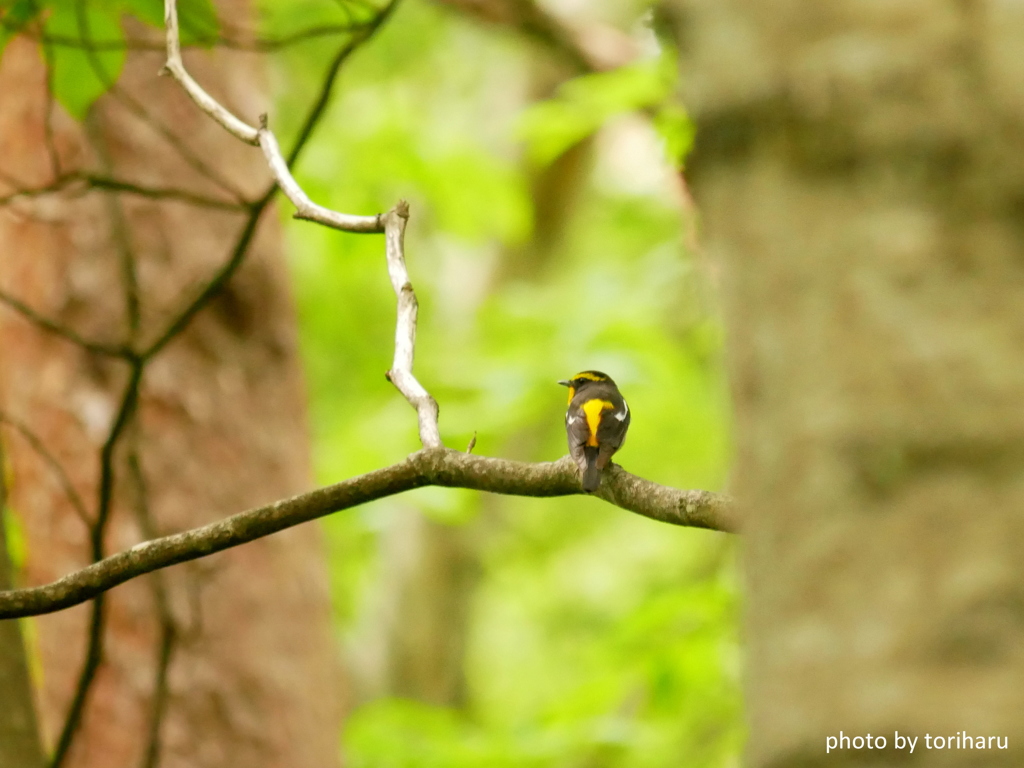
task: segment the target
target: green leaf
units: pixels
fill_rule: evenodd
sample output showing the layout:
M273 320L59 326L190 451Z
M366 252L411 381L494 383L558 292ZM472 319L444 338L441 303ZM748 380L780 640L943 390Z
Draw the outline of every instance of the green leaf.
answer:
M38 15L41 9L35 0L0 0L0 56L9 40L18 34L24 26Z
M3 529L3 539L6 544L7 552L12 568L16 572L23 568L26 558L26 541L20 522L9 508L0 508L0 525Z
M682 168L684 159L692 148L695 136L695 128L691 119L682 104L674 102L669 102L662 106L654 117L653 124L664 142L665 152L670 162L678 168Z
M518 133L526 145L531 160L540 165L546 165L577 143L595 132L612 117L633 110L658 107L672 95L676 80L675 57L666 53L658 58L629 65L607 72L584 75L562 84L554 98L535 104L521 114Z
M211 46L216 42L220 28L215 8L211 0L180 0L178 7L179 26L182 44L199 44ZM163 28L164 23L164 6L162 0L123 0L123 10L150 25Z
M179 5L179 22L183 44L203 44L212 46L216 41L220 31L216 10L211 0L183 0ZM160 24L162 25L162 7Z
M71 0L60 0L53 5L44 29L47 35L67 40L77 45L51 45L48 49L48 59L52 68L52 84L55 98L75 118L81 120L98 97L104 93L117 79L125 61L125 50L118 49L89 50L89 46L98 40L106 43L123 41L124 37L119 22L119 9L110 4L88 4Z

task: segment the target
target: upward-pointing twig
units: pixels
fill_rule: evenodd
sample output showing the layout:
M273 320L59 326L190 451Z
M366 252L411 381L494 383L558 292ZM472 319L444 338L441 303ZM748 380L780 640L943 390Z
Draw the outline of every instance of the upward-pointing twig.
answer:
M438 424L439 407L437 403L412 373L418 312L418 302L407 271L404 255L404 233L409 214L408 204L403 200L382 217L385 229L386 253L389 276L397 297L397 316L393 365L386 375L389 379L417 411L420 441L425 448L442 447Z
M314 203L294 178L264 115L260 117L258 128L253 128L233 114L202 89L185 70L180 53L176 0L165 0L165 18L167 26L167 63L165 68L181 85L200 108L240 140L260 146L277 185L296 207L296 218L313 221L343 231L355 233L384 233L387 268L397 299L397 315L394 358L387 377L417 411L420 441L425 448L442 447L438 424L438 406L435 400L416 378L412 372L418 311L418 304L406 267L404 253L404 232L409 214L409 205L401 200L389 213L373 216L363 216L340 213ZM381 23L394 6L393 2L380 16ZM365 34L369 34L377 27L371 26Z

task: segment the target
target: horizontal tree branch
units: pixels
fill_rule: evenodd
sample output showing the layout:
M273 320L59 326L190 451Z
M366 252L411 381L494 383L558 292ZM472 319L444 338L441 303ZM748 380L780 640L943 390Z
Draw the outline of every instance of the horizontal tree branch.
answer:
M464 488L518 496L547 497L581 494L577 465L567 455L555 462L531 463L483 457L438 447L421 450L399 463L342 482L231 516L206 526L148 541L102 560L47 585L0 592L0 620L49 613L80 604L138 576L225 550L326 515L419 487L430 486ZM666 523L729 532L738 529L733 503L728 497L705 491L672 489L633 475L613 464L605 472L596 496L629 511Z

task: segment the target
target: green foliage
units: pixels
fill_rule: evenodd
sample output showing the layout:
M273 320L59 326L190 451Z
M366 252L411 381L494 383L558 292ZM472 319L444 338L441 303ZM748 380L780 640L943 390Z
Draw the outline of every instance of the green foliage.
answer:
M45 26L45 33L50 36L78 43L83 47L59 44L46 46L47 61L51 69L51 82L54 95L60 104L76 119L82 119L93 102L117 80L125 59L125 51L121 49L105 49L89 50L88 45L93 41L108 43L123 43L119 9L105 4L93 3L87 4L72 0L56 0L50 4Z
M681 103L669 100L658 107L653 116L653 123L664 142L665 153L674 166L681 168L686 156L692 148L695 136L694 126Z
M643 110L651 112L656 126L666 142L667 156L678 166L692 143L692 126L681 104L671 98L676 86L678 68L676 57L669 51L663 51L658 57L605 72L582 75L563 84L554 98L537 103L526 109L520 120L519 131L531 159L539 165L546 165L583 139L593 134L613 117L630 111Z
M35 18L39 11L38 5L35 0L0 0L0 55L8 41L21 31L25 26Z
M50 70L50 82L54 97L74 119L83 119L91 105L117 81L126 57L122 18L129 15L154 26L163 27L163 0L9 0L0 6L0 56L7 42L17 33L36 21L41 21L41 52ZM213 43L220 28L212 0L181 0L178 5L182 40L184 44Z
M599 159L552 250L537 251L530 189L538 169L585 136L626 134L661 152L665 179L692 139L692 126L673 100L675 63L669 55L610 73L578 78L541 105L524 104L534 49L414 0L403 5L376 39L347 64L327 122L296 173L314 200L344 211L373 214L402 197L413 204L407 240L409 268L421 303L416 373L440 401L442 437L455 448L477 435L477 452L533 460L551 460L566 453L561 378L590 366L612 373L629 400L634 422L619 461L630 471L680 487L721 487L729 458L729 423L720 358L721 332L708 298L708 282L684 247L690 225L667 180L644 189ZM455 526L490 520L480 551L482 579L474 599L466 667L468 706L457 710L390 698L365 705L348 721L342 742L348 764L362 768L502 766L665 768L735 765L741 746L737 595L732 541L719 534L670 528L585 498L538 500L490 497L449 489L424 489L327 520L336 613L343 634L351 628L377 561L381 522L414 508ZM294 221L287 225L310 395L318 479L325 484L391 463L417 448L414 413L383 377L391 362L395 299L386 275L381 238L347 235ZM323 41L284 56L275 77L281 89L272 123L285 137L295 129L333 46ZM651 119L646 127L622 116L639 108ZM284 14L285 0L266 0L268 13Z
M26 546L24 534L19 521L14 513L8 508L0 508L0 525L3 529L3 540L6 546L13 572L17 572L23 567L26 557Z
M666 484L714 489L723 483L729 455L729 421L720 360L721 332L707 299L708 283L684 245L690 224L667 179L692 142L692 126L674 97L676 64L670 51L619 70L571 79L548 101L526 104L535 50L514 37L494 34L421 0L408 0L374 42L348 61L328 118L296 172L313 199L339 210L371 214L408 198L414 211L407 237L409 267L421 304L416 373L442 404L441 432L449 446L465 446L476 433L478 452L532 460L551 460L565 453L564 392L554 381L581 369L599 368L615 376L634 413L630 436L618 460L629 470ZM481 581L474 598L466 664L467 705L457 710L389 698L364 705L348 721L342 742L350 765L362 768L497 767L711 768L735 763L740 741L736 581L731 542L723 535L665 527L587 498L539 500L489 497L448 489L425 489L326 521L339 631L348 633L377 558L381 521L415 508L447 524L469 526L485 519L490 534L479 542ZM311 405L318 479L327 483L392 463L417 447L414 413L382 376L391 364L395 299L386 275L380 237L347 235L293 221L288 226ZM124 59L122 16L162 24L159 0L14 0L3 6L4 34L37 18L43 22L55 96L78 118L118 78ZM542 248L533 237L539 212L530 196L539 174L566 150L595 135L596 167L587 173L556 242ZM337 37L312 40L282 53L271 79L279 89L272 125L285 139L297 129L328 61L345 41ZM373 9L365 3L263 0L264 34L278 38L312 26L365 20ZM613 163L618 137L661 153L663 181L645 185ZM211 41L219 27L210 0L182 0L181 12L186 41ZM607 2L609 13L629 20L643 11L636 2Z
M26 536L19 518L10 507L0 503L0 558L8 557L9 573L13 587L20 587L18 575L25 566L28 554ZM36 686L42 685L43 678L43 667L40 647L34 618L23 618L17 620L24 638L31 678ZM7 473L3 480L7 482L6 488L10 488L14 478L10 467L0 460L0 472Z

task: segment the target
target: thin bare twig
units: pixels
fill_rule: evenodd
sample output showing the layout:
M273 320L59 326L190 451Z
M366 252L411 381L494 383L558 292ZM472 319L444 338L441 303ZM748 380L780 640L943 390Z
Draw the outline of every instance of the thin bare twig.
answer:
M31 446L33 450L48 466L57 478L66 497L80 519L88 526L92 525L83 500L67 474L63 466L37 435L22 422L0 411L0 423L5 423L21 435L24 440Z
M66 716L65 721L49 764L49 768L61 768L69 753L71 746L84 712L91 686L102 660L105 619L105 595L99 594L93 601L86 644L86 655L76 688Z
M92 187L99 189L121 192L151 199L164 199L173 200L204 208L210 208L238 212L246 211L249 206L245 203L219 199L206 196L175 188L149 187L109 177L92 174L81 174L81 178Z
M55 142L53 128L53 118L55 102L53 79L54 68L52 48L44 43L42 47L44 56L45 72L46 103L43 128L44 132L44 140L51 166L50 171L52 176L56 178L62 174L60 158Z
M129 93L121 88L109 74L97 55L97 51L92 44L91 33L85 8L85 0L76 0L76 17L79 35L92 71L103 84L109 95L127 110L161 137L177 152L184 162L210 181L231 195L239 202L245 201L244 193L192 151L186 142L158 119Z
M172 615L164 574L159 571L152 573L151 585L159 624L152 702L149 719L147 745L142 757L141 768L154 768L158 765L161 746L161 725L169 699L168 675L177 642L176 624ZM137 445L133 445L128 458L129 471L135 487L136 502L135 506L137 519L144 536L151 540L158 537L158 531L150 510L148 488L142 468Z
M360 32L373 21L314 25L277 37L257 37L251 40L240 39L230 36L220 35L202 39L181 46L185 48L197 48L218 47L234 50L270 53L298 44L316 39ZM36 32L21 27L18 32L39 43L54 48L82 49L89 48L98 52L121 51L165 51L165 43L135 38L128 38L121 40L93 40L86 42L77 37ZM9 30L14 26L0 19L0 27Z
M105 201L113 235L113 239L119 255L126 314L128 322L128 345L134 346L141 326L140 291L136 264L136 258L121 198L117 195L105 195ZM97 114L94 112L87 116L84 125L88 139L105 170L108 174L112 171L113 165L107 146L97 124Z
M105 532L112 509L114 486L114 477L113 458L118 442L134 413L139 399L139 392L144 369L144 360L136 358L131 361L131 370L115 417L100 453L100 479L96 519L91 538L93 559L102 559Z
M260 127L251 134L251 128L212 98L189 76L181 61L178 34L176 0L165 0L168 58L166 68L179 82L200 108L240 140L258 144L262 149L276 182L298 209L295 217L315 221L344 231L360 233L378 233L384 231L388 272L397 297L397 316L393 365L387 374L388 378L417 411L420 440L425 449L442 446L438 425L438 404L412 373L418 304L406 267L404 253L404 232L409 213L408 203L401 201L387 214L372 216L358 216L336 212L313 203L294 178L289 169L296 159L295 153L286 161L264 116L260 116ZM333 67L335 71L354 46L355 40L339 52ZM395 6L393 2L380 13L378 27ZM313 110L318 115L326 103L324 98ZM365 35L373 34L374 26Z
M130 359L134 354L131 349L119 344L110 344L91 340L84 337L77 332L55 321L40 314L23 302L4 291L0 289L0 303L4 304L19 313L27 320L46 332L53 334L73 343L86 351L105 356L126 359Z
M194 299L190 301L176 314L163 331L141 354L147 360L157 353L190 323L196 315L223 287L240 266L257 228L260 216L275 194L277 187L273 183L260 198L250 206L250 215L237 240L230 257ZM277 155L281 159L276 170L284 173L291 179L289 167L298 161L325 112L328 101L342 64L354 50L353 41L349 41L339 51L328 68L316 99L304 121L286 161L278 148ZM360 43L365 42L380 26L390 13L397 0L393 0L379 15L376 23L371 25L368 32L360 38ZM165 0L165 16L177 24L176 6L174 0ZM167 70L178 80L177 70L184 71L178 51L178 68ZM263 135L272 140L276 149L278 143L268 129ZM217 105L218 109L228 114L227 110Z
M397 315L393 364L386 376L417 411L420 440L424 448L434 448L443 446L439 433L438 420L439 410L437 402L417 380L412 371L414 358L418 311L418 302L407 271L404 254L404 233L409 214L408 204L403 200L384 216L387 267L390 279L397 298Z
M234 116L231 112L222 106L199 85L186 71L181 56L178 16L175 0L165 0L165 15L167 60L162 71L170 73L182 86L190 97L200 108L232 134L244 142L254 145L258 144L257 129Z
M91 553L94 564L104 560L104 540L112 509L114 481L114 451L134 412L137 403L143 370L143 362L135 357L131 362L131 369L118 411L100 453L100 479L96 516L90 532ZM104 596L100 595L95 600L92 607L85 659L68 712L50 763L50 768L61 768L69 753L70 749L83 717L91 688L102 660L106 619Z
M300 30L275 38L257 38L250 43L226 38L219 40L218 44L231 48L243 50L254 50L260 52L273 52L296 44L323 37L349 33L359 33L363 32L375 24L375 18L367 22L354 22L343 24L329 24L313 26L306 29Z
M124 107L151 130L165 141L182 159L191 168L232 197L237 205L248 203L245 193L230 180L217 171L215 167L208 164L197 154L191 150L187 142L152 114L140 103L116 83L111 83L108 90L110 96Z
M312 132L327 108L332 92L332 86L344 62L362 45L372 38L391 16L398 4L399 0L389 0L388 4L376 12L374 16L358 34L341 46L330 63L323 79L325 86L321 88L317 99L312 106L288 156L287 165L290 168L294 167L300 153L305 146Z
M310 199L297 183L291 173L272 132L266 128L265 116L262 116L260 129L258 133L259 142L278 186L297 208L294 218L313 221L338 230L355 233L382 233L383 229L380 216L361 216L340 213L314 203Z
M234 245L230 256L217 272L204 286L197 296L187 302L184 308L174 315L165 328L141 353L142 360L147 361L160 352L164 347L187 327L198 313L217 295L242 264L254 237L262 213L272 200L275 189L272 185L250 209L249 216Z
M175 188L149 187L104 175L85 172L74 172L61 175L48 184L36 187L22 187L17 184L8 182L16 191L0 196L0 207L21 199L27 199L63 192L76 185L83 187L76 194L82 194L93 189L125 193L151 199L169 199L204 208L211 208L239 212L247 210L247 204L214 198Z
M188 302L150 346L138 353L134 347L102 344L85 339L80 334L40 315L18 299L0 293L0 299L38 326L77 344L83 349L124 359L131 367L118 411L100 453L100 475L96 517L90 528L91 551L94 565L104 559L104 538L113 508L115 476L114 454L136 408L143 373L149 360L174 338L226 283L244 260L261 215L273 197L275 186L270 186L258 200L245 206L249 216L226 261L194 300ZM52 759L51 768L60 768L66 761L86 708L90 692L103 658L106 610L104 594L96 593L92 608L84 663ZM167 673L176 637L162 581L158 576L156 592L161 628L149 743L142 766L155 766L159 753L159 726L167 701ZM295 162L327 107L332 85L344 60L383 23L394 3L361 27L332 60L325 82L283 167ZM80 180L89 188L176 198L199 203L196 196L177 190L149 190L105 177L81 173L61 175L52 136L47 133L55 180L44 188L20 190L0 201L0 205L16 198L58 191ZM76 2L80 38L96 76L106 84L114 98L162 134L187 161L196 160L177 137L155 121L147 111L112 81L95 52L82 0ZM127 240L122 243L128 316L132 340L139 325L141 303ZM137 454L128 458L140 496L140 514L147 515L144 485ZM199 170L235 195L241 195L203 166ZM157 536L150 519L146 535ZM181 65L180 50L173 46L177 61ZM183 85L194 100L197 92ZM47 92L52 101L52 87Z

